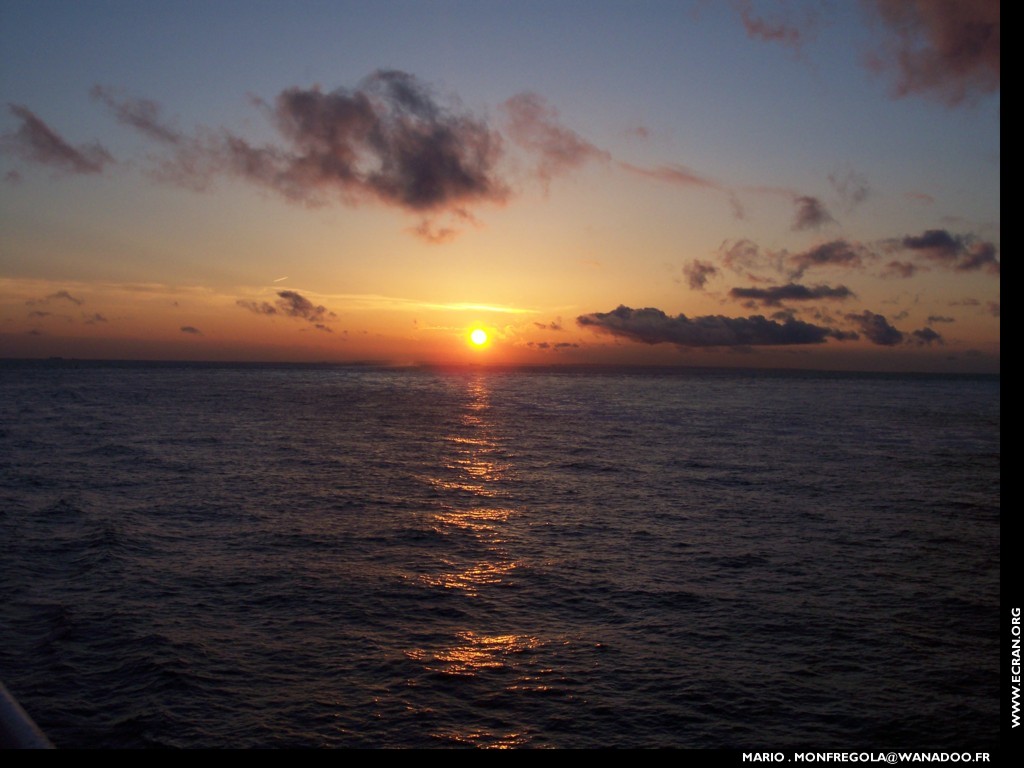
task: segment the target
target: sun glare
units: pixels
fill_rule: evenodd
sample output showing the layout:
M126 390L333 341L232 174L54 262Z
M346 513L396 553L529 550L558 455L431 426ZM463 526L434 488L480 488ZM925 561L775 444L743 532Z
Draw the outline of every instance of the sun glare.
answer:
M472 330L469 337L472 344L479 347L485 345L488 340L488 334L482 328L477 328Z

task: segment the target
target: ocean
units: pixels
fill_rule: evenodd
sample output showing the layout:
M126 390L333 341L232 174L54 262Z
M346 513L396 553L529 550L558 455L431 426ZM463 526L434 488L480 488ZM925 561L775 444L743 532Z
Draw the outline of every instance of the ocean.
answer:
M0 678L59 748L371 748L466 747L997 750L1000 736L1000 378L736 370L480 369L56 361L0 361Z

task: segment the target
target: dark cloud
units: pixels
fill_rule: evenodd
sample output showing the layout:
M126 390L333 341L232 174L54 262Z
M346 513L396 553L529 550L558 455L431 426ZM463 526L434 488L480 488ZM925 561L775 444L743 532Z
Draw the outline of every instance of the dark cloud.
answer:
M105 165L115 161L107 150L97 143L74 147L67 142L44 122L24 106L9 103L9 110L22 122L17 131L12 134L5 134L0 141L0 146L16 153L28 160L57 168L71 173L82 174L90 174L101 173Z
M884 316L866 310L860 314L846 314L846 319L854 323L863 335L876 345L889 346L894 346L904 341L904 334L888 323Z
M656 308L634 309L622 305L609 313L592 313L579 316L576 321L580 326L647 344L670 343L685 347L720 347L816 344L836 335L832 329L813 325L790 318L782 322L773 321L759 315L746 318L732 318L721 316L707 316L688 318L682 314L672 318Z
M398 71L376 71L355 90L338 89L327 94L318 89L289 88L279 94L272 105L261 103L283 140L277 145L256 146L231 132L206 131L184 139L161 123L157 107L141 100L111 101L119 118L165 143L175 143L173 154L164 160L158 175L182 185L203 190L217 175L232 175L268 189L294 202L310 205L324 205L334 196L351 205L370 199L418 213L459 212L473 203L504 201L509 191L495 169L502 152L502 137L479 118L439 102L431 91L412 75ZM425 229L422 236L437 236L437 230Z
M291 317L301 318L313 322L319 322L327 315L334 315L321 305L315 305L296 291L287 290L278 292L279 299L277 303L278 308L285 314Z
M984 271L997 276L1000 272L1000 263L997 257L997 249L993 243L979 240L973 234L959 235L943 229L927 230L918 236L905 236L898 242L898 246L918 256L956 271Z
M86 318L85 321L86 324L90 324L103 323L108 322L106 317L99 313L95 313Z
M895 71L894 96L899 97L920 94L936 97L950 105L968 101L980 94L998 92L1000 87L1000 0L865 0L866 4L885 25L888 36L869 62L873 69Z
M992 316L997 318L1000 317L1000 302L994 301L989 301L987 304L987 310Z
M831 215L820 200L812 196L801 195L794 198L795 211L792 229L798 231L817 229L834 221Z
M16 170L9 170L4 177L5 182L9 183L13 185L20 184L23 180L22 175Z
M962 237L953 235L945 230L927 230L919 236L908 235L902 238L901 242L904 249L912 251L933 261L946 262L954 262L966 246Z
M270 315L282 315L305 320L318 327L324 324L325 319L337 316L322 305L316 305L296 291L284 290L277 293L278 298L274 304L265 301L259 302L244 300L237 300L237 305L257 314ZM320 330L331 330L325 326Z
M1000 263L996 256L996 249L993 243L987 242L976 242L969 245L966 253L958 262L954 268L958 271L972 271L983 270L991 274L1000 274Z
M765 306L780 306L783 301L801 301L821 299L833 299L842 300L854 296L853 292L845 286L841 285L834 288L824 285L810 287L800 284L790 283L786 285L763 288L734 288L730 290L730 296L737 299L749 299L760 302Z
M865 258L869 255L863 247L850 243L845 240L835 240L814 247L804 252L788 256L788 262L793 268L793 276L799 278L808 269L815 267L837 266L848 268L859 268L863 266Z
M574 170L591 161L608 161L611 157L610 153L600 149L560 123L557 110L536 93L521 93L507 100L502 106L508 135L517 145L538 156L536 171L538 177L547 183L554 176Z
M155 102L147 99L124 97L118 98L113 90L96 84L89 92L93 98L106 104L118 121L142 132L151 138L169 144L178 144L183 141L183 136L164 122L160 114L160 106Z
M186 325L181 327L180 330L183 333L194 335L202 335L201 331L195 327Z
M942 323L951 323L955 322L955 318L947 316L934 315L930 315L927 321L929 324Z
M930 328L923 328L912 332L910 340L919 345L930 345L934 343L944 344L943 339L939 333Z
M719 269L709 262L705 262L698 259L695 259L683 267L683 273L686 275L690 288L696 290L703 290L708 280L719 273Z

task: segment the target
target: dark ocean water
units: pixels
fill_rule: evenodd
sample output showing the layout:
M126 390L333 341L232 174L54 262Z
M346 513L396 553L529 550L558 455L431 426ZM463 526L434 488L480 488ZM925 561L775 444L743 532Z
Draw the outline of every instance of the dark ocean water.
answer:
M1000 424L999 379L748 372L558 372L389 370L365 368L0 362L0 677L59 747L725 747L749 749L990 748L999 746L999 600Z

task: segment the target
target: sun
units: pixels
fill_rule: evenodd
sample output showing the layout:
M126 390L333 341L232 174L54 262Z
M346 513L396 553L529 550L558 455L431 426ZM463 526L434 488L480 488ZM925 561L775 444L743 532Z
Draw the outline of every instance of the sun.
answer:
M482 347L488 342L488 335L486 331L481 328L476 328L471 331L469 338L473 346Z

